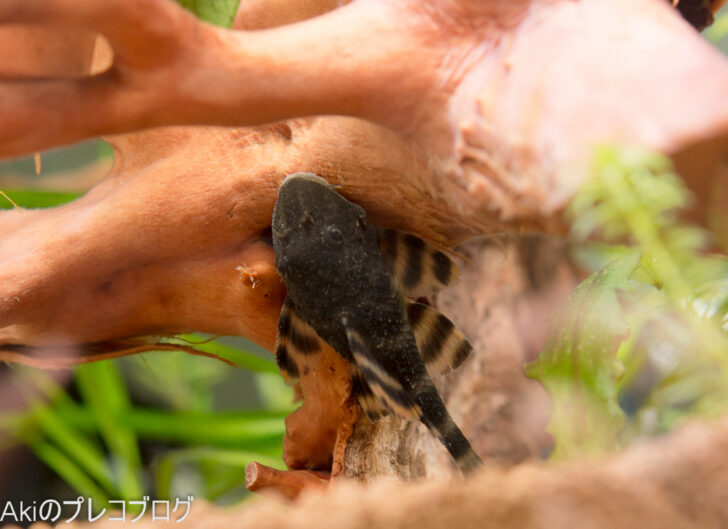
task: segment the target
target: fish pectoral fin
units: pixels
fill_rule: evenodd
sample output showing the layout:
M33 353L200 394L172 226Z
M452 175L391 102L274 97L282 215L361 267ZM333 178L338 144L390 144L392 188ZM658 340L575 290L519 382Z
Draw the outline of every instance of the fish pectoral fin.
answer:
M373 393L362 373L357 366L351 365L352 391L357 398L359 404L363 412L371 422L375 422L381 418L391 414L392 410Z
M460 330L446 317L434 308L430 306L415 302L408 302L406 308L407 315L421 356L430 376L447 372L458 367L471 353L473 349L471 344Z
M314 329L300 318L291 299L287 296L284 301L279 318L275 352L276 362L281 373L287 384L294 385L299 381L300 371L299 366L307 357L318 353L321 349L320 339Z
M450 257L442 251L414 235L390 229L378 229L379 246L386 264L390 270L396 287L405 297L416 298L433 294L440 290L457 282L459 275L459 270Z
M381 410L389 411L401 417L409 419L419 419L421 414L420 408L407 393L399 382L386 371L371 353L371 348L368 344L367 337L353 328L346 326L346 334L350 350L354 359L355 365L352 371L358 378L357 383L365 382L370 392L364 394L362 407L369 418L368 410L372 411L372 416L376 417L376 412L382 415Z

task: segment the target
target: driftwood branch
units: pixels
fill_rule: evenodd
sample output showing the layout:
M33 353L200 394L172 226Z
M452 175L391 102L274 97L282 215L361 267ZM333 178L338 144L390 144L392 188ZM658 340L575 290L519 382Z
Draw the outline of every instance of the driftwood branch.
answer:
M314 170L342 186L342 192L365 207L375 223L411 231L448 245L470 236L506 230L562 231L561 209L587 172L589 150L595 142L612 140L670 151L699 198L696 210L702 214L728 193L722 167L728 111L723 95L728 85L728 65L662 0L584 0L580 2L390 2L358 0L312 20L264 31L227 31L205 25L168 0L5 2L0 6L0 20L6 24L51 23L101 32L110 42L114 58L106 73L79 78L79 71L91 61L89 33L50 33L44 54L28 55L15 25L4 30L4 81L0 82L0 151L9 156L93 135L174 123L245 124L309 114L339 113L366 119L328 117L292 119L270 126L240 129L171 128L111 137L118 158L113 172L81 200L55 210L0 212L0 343L43 345L73 344L193 330L247 336L268 348L273 344L276 314L283 293L264 239L278 183L289 171ZM268 24L261 3L244 4L237 23ZM305 17L333 6L311 1L288 16ZM95 71L109 62L98 53ZM59 63L73 75L59 76Z
M304 489L319 488L327 486L329 482L329 477L326 473L306 471L280 471L254 462L247 465L245 471L245 487L252 492L258 492L263 494L272 493L288 499L295 499Z
M374 224L408 230L447 246L477 235L535 229L546 233L562 233L561 210L588 174L591 146L604 141L641 145L671 154L697 197L695 216L710 216L728 193L728 62L701 39L665 0L355 1L336 9L336 1L299 3L296 10L279 0L269 11L267 2L245 2L235 21L245 31L226 31L203 24L169 0L5 0L0 4L0 155L12 156L105 133L117 152L114 170L83 198L52 211L0 211L0 359L18 359L19 353L42 365L47 348L68 348L69 356L85 355L85 345L144 335L167 335L189 330L246 336L270 349L284 289L272 265L272 251L266 237L279 181L291 171L313 171L340 185L343 194L364 206ZM462 386L491 397L459 418L481 453L513 464L536 454L542 447L543 413L535 413L522 428L512 412L542 403L544 397L523 381L519 365L542 343L543 329L532 331L575 277L556 259L547 287L512 289L512 297L502 296L504 287L532 277L527 268L504 268L490 298L474 299L469 322L467 311L453 316L478 343L478 355L456 384L442 384L451 401L464 400ZM423 467L367 467L380 447L391 451L393 438L403 439L406 465L424 437L403 424L380 425L368 432L355 416L348 400L348 379L324 356L303 386L307 409L289 420L289 433L300 425L287 459L292 466L318 468L333 461L335 474L417 476L442 467L428 461ZM507 474L483 473L470 501L466 486L413 488L412 502L379 515L372 511L351 511L354 495L364 498L362 505L374 505L374 489L364 495L342 486L330 498L310 501L314 521L330 500L348 506L350 512L372 513L373 520L420 507L423 518L435 506L437 497L463 502L478 516L498 517L544 507L561 489L564 498L583 501L578 490L568 492L567 479L575 471L525 467ZM491 334L475 337L482 328L486 302L504 301L502 318L521 342L492 345ZM510 358L480 387L478 379L494 357ZM466 299L483 270L475 270L459 295ZM634 486L634 468L622 470L626 492ZM260 28L326 14L294 24L255 32ZM472 255L475 262L491 267L496 259ZM620 458L594 475L618 471ZM310 416L325 417L314 428L306 430ZM28 39L45 43L30 54ZM296 457L295 448L319 445ZM593 503L609 492L596 488ZM658 489L661 477L647 474ZM203 128L202 124L245 128ZM610 488L616 500L629 498ZM281 522L273 515L262 526Z

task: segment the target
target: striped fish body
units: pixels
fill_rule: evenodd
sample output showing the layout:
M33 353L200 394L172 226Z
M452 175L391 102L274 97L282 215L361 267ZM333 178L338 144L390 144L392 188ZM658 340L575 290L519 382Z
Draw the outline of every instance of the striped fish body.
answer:
M321 184L300 179L287 181L281 189L273 217L273 234L276 267L286 283L288 295L295 306L297 314L314 328L317 334L348 361L353 361L344 326L341 322L344 317L373 327L378 324L386 325L387 334L395 334L402 324L400 301L378 250L377 233L374 227L364 222L366 215L360 207L348 202L332 190L337 204L321 201ZM346 209L348 222L332 220L343 213L337 209Z
M280 189L273 216L272 228L276 267L286 283L288 294L280 319L276 356L281 370L291 378L297 373L296 356L316 354L319 337L350 362L354 386L366 414L373 420L388 413L423 421L448 449L462 469L469 470L478 466L481 462L448 413L432 382L410 320L411 315L418 312L431 315L430 321L436 321L439 313L422 305L407 303L400 293L413 294L425 281L418 281L411 269L393 273L397 260L393 251L383 254L382 248L394 244L386 233L370 225L362 208L341 196L323 179L310 173L297 173L287 177ZM433 341L431 333L418 342ZM433 257L431 269L435 270L438 265ZM464 337L456 343L463 349ZM422 259L431 254L420 252ZM451 331L441 341L447 341Z

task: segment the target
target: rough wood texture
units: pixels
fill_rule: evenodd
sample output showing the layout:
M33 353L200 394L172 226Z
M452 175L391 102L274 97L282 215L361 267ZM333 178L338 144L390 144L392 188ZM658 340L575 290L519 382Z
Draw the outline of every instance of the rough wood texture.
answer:
M106 73L82 79L7 80L0 83L0 152L8 156L101 133L176 123L249 124L306 114L339 113L362 118L304 118L256 128L234 129L175 128L111 137L119 159L112 173L84 198L54 211L0 211L0 343L40 345L85 343L146 334L168 334L190 329L220 334L244 335L270 348L282 292L266 245L258 241L268 227L277 185L288 171L315 171L340 184L345 195L365 207L376 224L405 229L444 244L495 231L534 229L556 233L564 229L559 211L586 175L587 154L595 141L614 140L675 152L689 183L698 193L700 212L727 188L721 160L726 148L728 64L662 0L611 0L494 2L358 0L314 19L266 31L233 32L205 26L168 0L46 0L34 3L6 0L0 7L0 22L72 24L103 32L113 47L114 65ZM29 57L26 72L56 72L54 58L71 52L48 45L49 56ZM6 38L6 56L24 56L23 43ZM262 4L253 3L236 20L256 20ZM89 53L85 43L70 63L82 66ZM332 6L311 2L312 14Z
M552 529L556 527L594 529L692 529L721 529L728 524L728 422L725 418L713 425L694 424L671 435L634 446L625 452L600 461L583 461L554 465L527 463L511 469L488 468L466 481L430 480L410 485L385 481L367 487L339 480L323 493L315 490L304 495L294 504L265 498L232 511L217 509L198 501L194 503L189 517L179 527L214 529L221 528L296 529L381 528L424 529L448 527L469 528L496 527L506 529ZM134 524L135 528L152 529L160 524L147 519ZM92 525L101 529L119 527L119 522L99 521Z
M329 475L322 473L315 473L303 471L281 471L253 462L245 466L245 484L247 489L253 492L258 492L265 495L269 492L290 499L294 499L305 489L309 489L313 487L326 487L329 482Z

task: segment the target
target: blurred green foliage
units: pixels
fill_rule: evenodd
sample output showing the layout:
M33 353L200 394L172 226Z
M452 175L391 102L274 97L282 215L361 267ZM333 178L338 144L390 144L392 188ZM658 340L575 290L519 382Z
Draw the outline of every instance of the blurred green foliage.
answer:
M270 355L249 343L232 345L197 335L183 335L172 340L221 357L252 373L242 384L234 368L220 361L173 352L147 353L134 357L82 365L75 370L70 392L41 370L15 368L13 380L27 401L28 412L0 414L0 430L11 443L23 443L78 494L91 498L98 509L107 508L111 499L135 500L150 491L156 499L189 495L228 502L244 497L243 474L244 465L254 460L282 469L281 451L285 417L293 410L293 391L284 384ZM21 208L56 207L77 197L80 193L54 192L30 190L7 190L8 197ZM140 400L152 401L154 406L133 404L130 391ZM0 208L14 208L10 201L0 195ZM154 454L145 457L144 447L150 443L155 446ZM220 395L219 389L228 385L227 394Z
M6 178L11 175L23 176L27 178L28 187L37 187L38 181L42 181L45 176L60 173L67 175L75 171L81 170L92 164L113 158L113 149L106 141L95 139L81 142L70 146L51 149L38 154L41 164L41 175L36 175L36 160L33 154L10 160L0 162L0 184L3 188L7 187Z
M181 5L195 14L201 19L212 24L228 28L231 27L240 2L240 0L175 0Z
M221 352L241 360L240 364L255 370L253 385L267 388L258 393L259 405L233 411L221 410L216 400L215 389L234 369L224 363L183 353L146 353L142 356L81 365L75 371L73 383L79 398L74 397L45 372L33 369L15 369L14 381L24 394L29 409L24 413L0 414L0 430L15 442L24 443L72 488L85 497L91 497L99 509L107 507L110 499L136 499L151 491L156 499L192 494L198 497L238 499L242 497L243 467L254 459L275 468L282 468L281 456L285 416L293 411L292 390L284 385L272 361L242 349L220 345ZM128 389L136 385L152 393L160 404L154 407L132 404ZM142 459L142 443L157 442L157 453L148 461ZM206 348L215 352L216 342L208 342Z
M0 194L0 209L10 209L17 205L18 207L31 209L52 207L69 202L79 197L81 193L60 192L37 190L28 189L30 190L9 190Z
M581 453L600 453L613 447L624 425L624 413L617 403L617 379L623 374L623 367L616 355L621 338L627 334L628 328L622 316L616 289L626 287L628 279L640 263L640 252L634 252L610 262L580 284L552 323L552 330L538 359L527 367L527 375L539 379L552 398L552 409L549 431L557 441L552 457L561 457L577 451Z
M605 147L598 150L594 161L595 173L571 203L572 236L578 247L577 257L584 265L599 268L577 288L552 324L549 338L537 361L528 366L527 373L541 381L551 395L553 410L549 430L555 438L554 458L607 452L639 436L664 432L688 415L712 416L726 409L728 398L728 259L708 250L712 242L707 232L682 220L680 213L691 203L691 196L665 156L633 149ZM603 242L597 246L587 243L593 235Z
M726 52L728 47L728 42L726 42L726 37L728 37L728 7L724 6L716 15L713 23L710 27L706 28L703 34L706 39L719 47L722 51Z

